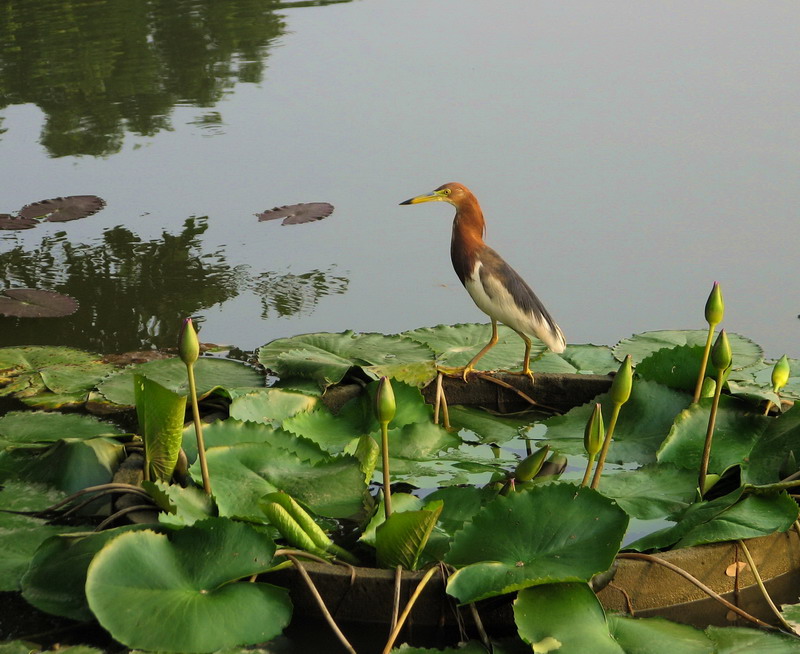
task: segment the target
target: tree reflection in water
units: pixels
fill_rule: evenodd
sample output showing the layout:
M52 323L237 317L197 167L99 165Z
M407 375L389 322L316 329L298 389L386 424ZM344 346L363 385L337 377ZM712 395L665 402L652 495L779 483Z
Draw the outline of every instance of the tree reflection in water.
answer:
M181 232L175 235L164 232L160 239L144 242L127 228L120 226L107 230L98 244L72 244L61 234L44 238L36 249L28 250L20 246L0 254L0 278L4 287L31 287L57 291L74 297L81 303L78 312L55 323L51 320L0 318L0 346L27 344L68 345L106 353L175 346L182 319L234 298L244 291L253 291L261 297L263 318L269 318L273 313L280 317L311 313L322 296L347 292L348 278L313 269L303 274L268 272L251 273L249 266L229 264L224 249L204 253L201 236L207 229L207 218L187 218Z

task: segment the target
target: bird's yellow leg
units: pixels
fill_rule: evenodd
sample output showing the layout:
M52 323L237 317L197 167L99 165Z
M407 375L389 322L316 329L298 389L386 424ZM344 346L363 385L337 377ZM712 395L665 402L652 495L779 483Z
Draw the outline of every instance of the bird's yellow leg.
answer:
M530 368L530 356L532 344L531 340L525 335L519 332L516 333L522 338L525 343L525 350L523 368L521 374L525 375L529 377L532 383L534 382L533 374Z
M462 378L466 383L468 374L474 369L475 365L498 341L498 336L497 321L492 318L492 335L490 340L472 359L463 370L461 374Z

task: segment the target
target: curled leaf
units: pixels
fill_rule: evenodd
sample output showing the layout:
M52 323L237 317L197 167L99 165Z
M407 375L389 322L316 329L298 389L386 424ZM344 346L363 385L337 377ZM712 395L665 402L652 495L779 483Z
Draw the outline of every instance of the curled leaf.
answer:
M79 195L53 198L25 205L18 213L20 218L45 220L51 222L64 222L84 218L100 211L105 205L105 200L93 195Z

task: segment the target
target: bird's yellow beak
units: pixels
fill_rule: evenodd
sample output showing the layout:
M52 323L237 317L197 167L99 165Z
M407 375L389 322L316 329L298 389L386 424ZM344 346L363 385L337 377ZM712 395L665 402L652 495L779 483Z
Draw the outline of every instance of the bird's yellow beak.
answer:
M407 205L420 203L434 201L446 201L447 199L441 192L437 190L429 194L417 196L409 199L400 203L400 205Z

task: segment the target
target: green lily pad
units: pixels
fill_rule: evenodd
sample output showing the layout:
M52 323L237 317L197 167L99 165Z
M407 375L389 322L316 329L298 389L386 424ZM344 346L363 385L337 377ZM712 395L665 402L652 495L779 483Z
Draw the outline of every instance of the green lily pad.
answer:
M268 442L295 451L301 458L318 460L324 457L322 450L315 444L305 439L299 439L291 433L278 427L263 423L243 421L232 418L217 420L202 427L203 437L206 449L219 446L234 445L240 443L261 443ZM197 455L197 440L193 423L188 423L183 432L182 447L190 463L195 462Z
M605 345L581 344L579 345L567 345L565 352L558 355L568 362L575 368L575 372L603 375L618 371L619 361L615 359L611 348Z
M676 415L690 404L691 398L687 395L646 380L636 380L633 385L630 400L622 406L607 460L611 463L634 463L645 464L655 462L658 448L669 433ZM563 415L550 418L542 423L547 429L546 439L555 449L566 454L582 455L584 451L583 440L584 430L594 408L595 402L601 402L605 416L610 416L612 404L606 392L587 404L574 408Z
M100 623L117 640L130 647L156 651L213 652L221 648L265 642L278 635L289 622L291 606L286 590L262 583L250 583L246 578L267 570L272 564L275 545L269 537L244 524L215 517L180 530L168 536L150 531L140 531L122 534L106 545L95 557L88 568L86 594L91 609Z
M166 525L179 526L191 525L198 521L211 517L216 513L216 507L211 497L198 487L190 486L184 488L177 484L168 484L162 481L143 481L142 486L153 499L162 511L159 515L159 522Z
M796 406L775 418L768 420L766 429L756 441L742 466L742 473L743 481L752 484L769 484L779 481L779 469L792 451L796 456L800 456L800 409Z
M238 420L277 425L282 421L298 413L312 410L319 402L319 398L304 394L276 388L257 389L234 398L229 409L229 415Z
M178 394L188 395L188 378L185 364L178 358L151 361L127 367L106 379L98 385L98 391L112 403L125 406L135 406L134 385L133 378L137 373ZM263 387L264 379L254 369L238 361L205 357L201 357L194 366L198 398L202 398L219 388Z
M673 348L677 346L705 346L708 330L661 330L641 333L620 341L613 349L614 355L620 362L630 353L635 364L642 361L655 352L665 348ZM737 334L728 333L733 359L733 370L739 370L756 363L762 358L763 354L762 348L749 339Z
M602 606L587 584L569 583L557 583L528 588L519 593L514 603L514 615L520 637L530 644L533 652L549 652L607 654L625 654L625 650L610 636Z
M19 397L28 397L41 393L50 392L60 395L80 394L84 396L115 369L112 365L103 363L98 355L67 347L35 346L0 348L0 384L5 386L0 391L0 395L15 395Z
M729 627L723 628L710 626L704 631L714 646L714 654L796 654L798 650L798 638L780 633L763 632L755 629L742 627Z
M404 365L433 361L432 352L424 346L400 335L389 336L375 333L357 334L350 330L339 334L331 333L307 334L273 341L259 348L259 362L281 377L301 377L314 379L321 388L340 382L352 367L362 368L394 366L401 370ZM372 371L371 376L379 377L378 371Z
M770 419L764 416L751 413L748 407L740 401L726 397L721 397L717 414L709 464L709 472L720 474L730 466L744 463L754 445L770 424ZM703 451L712 400L708 397L681 412L676 418L673 427L656 454L660 463L672 463L680 467L693 470L699 469Z
M609 630L612 636L626 653L653 654L717 654L714 644L702 631L691 626L680 624L661 618L632 618L612 614L607 617Z
M442 501L428 503L423 509L416 511L393 512L388 519L376 529L376 548L378 560L383 567L393 568L399 565L408 570L416 570L421 556L442 509Z
M87 487L110 482L123 456L125 451L121 444L104 438L93 438L88 440L69 442L61 439L46 449L38 448L34 458L29 450L23 448L0 452L0 483L11 479L51 485L70 494Z
M588 488L580 488L568 483L546 483L507 497L500 496L481 510L464 529L456 534L446 561L459 569L449 580L446 591L464 603L537 585L561 581L588 581L592 575L610 568L628 524L628 517L613 501Z
M87 415L23 411L11 411L0 418L0 447L39 446L45 447L61 439L79 440L106 436L111 437L124 433L116 426Z
M31 605L45 612L80 621L86 621L94 619L87 602L84 590L87 569L95 554L108 542L123 533L149 528L143 525L129 525L99 532L84 532L58 535L44 540L35 552L21 581L22 595Z
M319 461L311 462L301 458L295 453L269 443L243 443L232 446L210 448L206 453L215 498L221 515L244 518L256 521L266 521L257 501L266 494L282 490L306 505L315 513L328 517L347 517L360 512L367 486L357 458L347 455L336 457L327 456ZM191 469L192 476L199 481L199 465L195 464Z
M798 508L794 500L785 493L759 496L751 495L742 498L743 488L713 500L694 503L678 516L676 525L650 534L626 546L626 549L640 551L687 547L703 544L758 537L784 531L790 527L797 518Z
M492 333L490 324L471 323L455 325L442 325L417 329L400 334L423 344L435 353L437 365L444 367L464 367L489 341ZM511 329L503 325L498 325L498 342L478 363L477 370L516 369L521 368L525 346L518 335ZM547 348L540 340L532 338L531 358L534 359L543 353Z
M628 515L645 520L651 520L676 513L688 507L695 498L697 482L697 471L684 469L673 465L665 464L657 465L651 464L632 471L624 471L602 476L600 482L599 489L602 494L615 500Z
M451 425L456 428L468 430L475 434L482 443L492 443L500 445L521 436L530 429L530 421L506 416L497 416L477 408L454 405L448 409Z

